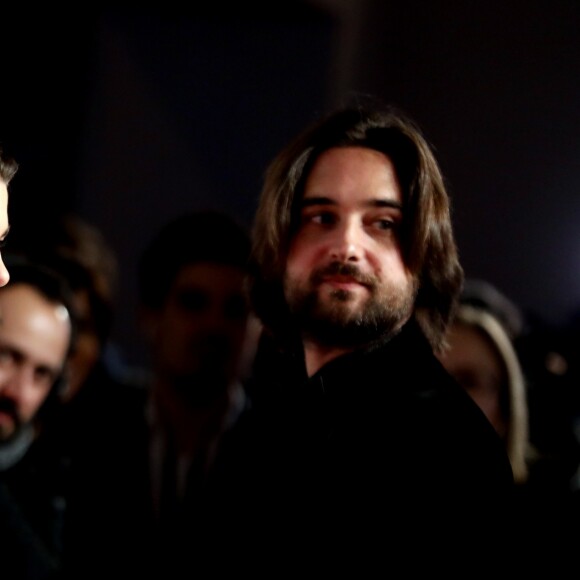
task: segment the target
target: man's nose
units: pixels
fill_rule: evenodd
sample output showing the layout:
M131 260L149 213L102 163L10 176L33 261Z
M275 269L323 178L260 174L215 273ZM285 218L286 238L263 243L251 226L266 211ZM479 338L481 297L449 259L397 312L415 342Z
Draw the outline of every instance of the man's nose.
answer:
M27 384L31 384L33 378L30 371L25 368L14 368L4 374L3 372L0 382L0 392L2 392L3 396L16 400L22 396Z
M0 383L0 396L5 400L9 399L13 402L15 402L19 399L21 390L15 382L11 379L7 381L3 379Z
M331 252L333 257L341 261L357 261L363 256L363 250L364 232L361 226L355 220L346 221L336 228Z

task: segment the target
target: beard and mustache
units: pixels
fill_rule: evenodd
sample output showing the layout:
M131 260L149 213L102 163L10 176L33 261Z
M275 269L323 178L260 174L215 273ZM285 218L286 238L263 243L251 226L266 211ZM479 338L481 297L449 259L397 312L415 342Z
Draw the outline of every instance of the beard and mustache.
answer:
M12 420L12 426L9 428L0 424L0 442L9 441L21 429L23 425L14 401L8 397L0 396L0 411L9 416Z
M286 278L284 286L285 295L294 323L298 326L303 337L329 347L344 347L348 348L360 346L382 337L395 334L412 313L417 292L417 283L415 278L401 286L388 281L382 281L375 276L362 273L356 265L340 262L333 262L328 265L314 270L305 284L302 280ZM363 304L348 290L337 288L324 297L320 292L319 288L324 279L333 276L346 276L367 288L369 296Z

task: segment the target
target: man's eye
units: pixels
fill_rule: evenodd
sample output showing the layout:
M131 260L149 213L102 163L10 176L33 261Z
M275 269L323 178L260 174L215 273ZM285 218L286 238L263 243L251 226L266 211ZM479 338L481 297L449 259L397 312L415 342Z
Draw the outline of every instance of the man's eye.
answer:
M380 229L385 230L393 229L396 225L394 221L390 219L380 219L375 222L376 226Z
M35 374L36 384L41 385L51 385L55 382L56 378L55 373L49 369L39 368L41 369L36 369Z
M303 216L303 223L313 223L323 225L328 225L332 224L336 221L334 215L329 212L317 212L319 213L314 213Z
M395 230L398 225L397 221L389 217L390 218L372 218L367 221L367 226L376 230L382 231L386 231Z

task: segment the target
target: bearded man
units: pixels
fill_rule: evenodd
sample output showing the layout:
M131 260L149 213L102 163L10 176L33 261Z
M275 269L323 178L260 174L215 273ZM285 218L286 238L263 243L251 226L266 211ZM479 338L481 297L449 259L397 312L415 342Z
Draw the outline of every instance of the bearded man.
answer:
M429 145L414 122L399 111L371 99L335 111L301 133L279 153L267 169L254 224L250 299L263 328L249 389L253 407L230 440L229 452L222 455L221 470L216 473L214 520L221 523L214 537L223 541L224 531L232 532L232 545L254 554L251 565L303 571L304 567L343 573L349 568L356 573L413 572L449 571L464 557L477 555L480 539L493 528L486 553L499 554L514 481L506 453L489 421L434 356L445 347L445 333L464 281L450 219L450 202L440 170ZM254 531L246 542L249 521Z

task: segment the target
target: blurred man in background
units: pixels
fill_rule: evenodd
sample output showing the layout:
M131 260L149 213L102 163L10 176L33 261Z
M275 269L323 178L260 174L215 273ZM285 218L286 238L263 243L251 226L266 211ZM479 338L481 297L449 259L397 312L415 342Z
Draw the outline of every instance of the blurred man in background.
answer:
M65 516L68 470L59 449L45 445L44 426L60 403L59 396L66 382L65 365L73 343L72 308L72 295L62 279L43 267L15 260L10 264L11 280L0 292L0 453L0 558L2 575L12 579L38 580L52 578L62 568L63 530Z

